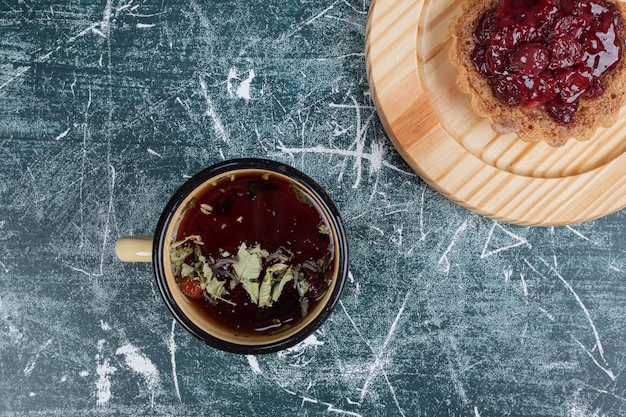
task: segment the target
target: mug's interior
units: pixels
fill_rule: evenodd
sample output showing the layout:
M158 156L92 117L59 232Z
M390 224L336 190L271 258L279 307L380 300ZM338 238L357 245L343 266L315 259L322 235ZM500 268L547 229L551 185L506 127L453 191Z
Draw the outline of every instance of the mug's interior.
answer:
M168 290L173 300L188 319L203 332L216 338L232 344L250 346L274 344L290 338L299 333L313 322L325 308L334 292L340 267L340 258L345 255L340 253L341 247L338 240L338 234L330 214L323 203L302 183L284 175L275 172L258 169L241 169L227 172L206 180L185 197L171 217L171 221L167 227L164 241L161 248L162 252L163 266ZM187 208L195 197L204 193L208 187L212 187L221 180L234 174L238 175L252 173L268 173L275 177L281 178L297 186L317 205L327 224L330 229L334 249L332 282L320 300L314 304L299 322L274 334L252 334L244 332L239 333L232 328L212 318L186 297L179 289L170 259L170 245L176 238L177 230Z

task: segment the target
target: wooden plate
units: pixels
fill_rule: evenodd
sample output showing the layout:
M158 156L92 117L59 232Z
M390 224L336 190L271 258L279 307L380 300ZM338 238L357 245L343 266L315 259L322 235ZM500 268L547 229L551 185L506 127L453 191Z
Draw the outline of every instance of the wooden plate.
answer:
M546 226L572 224L601 217L626 207L626 118L622 107L619 122L611 128L599 130L593 138L585 142L570 141L561 148L552 148L543 143L528 144L513 135L498 135L491 129L487 120L476 116L471 110L469 97L456 88L456 69L448 62L447 53L451 41L447 28L449 20L460 11L460 0L373 0L369 13L366 38L366 60L369 83L376 108L389 137L402 156L421 178L446 197L479 214L509 223Z

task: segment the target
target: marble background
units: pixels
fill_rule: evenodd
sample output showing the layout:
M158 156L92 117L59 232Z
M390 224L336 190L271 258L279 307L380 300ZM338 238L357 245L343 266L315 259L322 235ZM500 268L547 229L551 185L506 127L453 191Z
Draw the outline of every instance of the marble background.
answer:
M514 227L478 216L441 197L413 174L389 142L373 107L365 71L364 38L369 2L348 0L257 1L87 0L59 1L0 1L0 416L174 415L201 416L540 416L593 417L626 415L626 211L580 225L548 228ZM123 264L114 256L113 245L120 236L151 233L171 193L193 174L214 162L237 157L264 157L288 163L316 179L336 201L348 229L352 254L349 281L335 313L317 332L297 346L281 353L259 356L232 355L209 348L186 333L170 316L159 297L149 264Z

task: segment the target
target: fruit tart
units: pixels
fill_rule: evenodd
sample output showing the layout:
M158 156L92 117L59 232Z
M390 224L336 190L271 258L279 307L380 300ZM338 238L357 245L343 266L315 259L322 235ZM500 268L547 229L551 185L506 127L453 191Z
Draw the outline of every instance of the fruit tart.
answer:
M482 117L489 117L493 130L502 134L514 132L522 139L529 142L544 141L551 146L561 146L571 138L581 141L589 139L599 127L608 127L615 123L626 92L626 71L623 56L625 35L624 22L624 8L620 3L607 0L463 0L461 14L451 20L449 28L453 42L449 54L451 62L458 70L457 84L462 91L471 95L472 109Z

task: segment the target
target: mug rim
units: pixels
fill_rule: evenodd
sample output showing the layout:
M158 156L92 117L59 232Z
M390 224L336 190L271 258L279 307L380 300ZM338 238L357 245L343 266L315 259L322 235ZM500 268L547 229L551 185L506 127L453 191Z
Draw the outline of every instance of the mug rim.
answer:
M237 158L216 163L200 171L184 182L174 193L161 214L154 233L152 255L152 265L159 292L170 313L182 327L198 339L210 346L227 352L243 354L259 354L276 352L293 346L307 338L327 320L339 301L349 273L349 252L347 232L339 211L327 192L313 179L296 168L277 161L259 158ZM288 337L261 344L239 344L223 340L206 332L188 318L174 298L167 283L165 268L164 250L169 226L180 206L192 192L207 181L222 174L240 170L262 170L286 176L301 184L322 205L335 232L336 252L338 258L335 282L327 301L317 316L301 329Z

